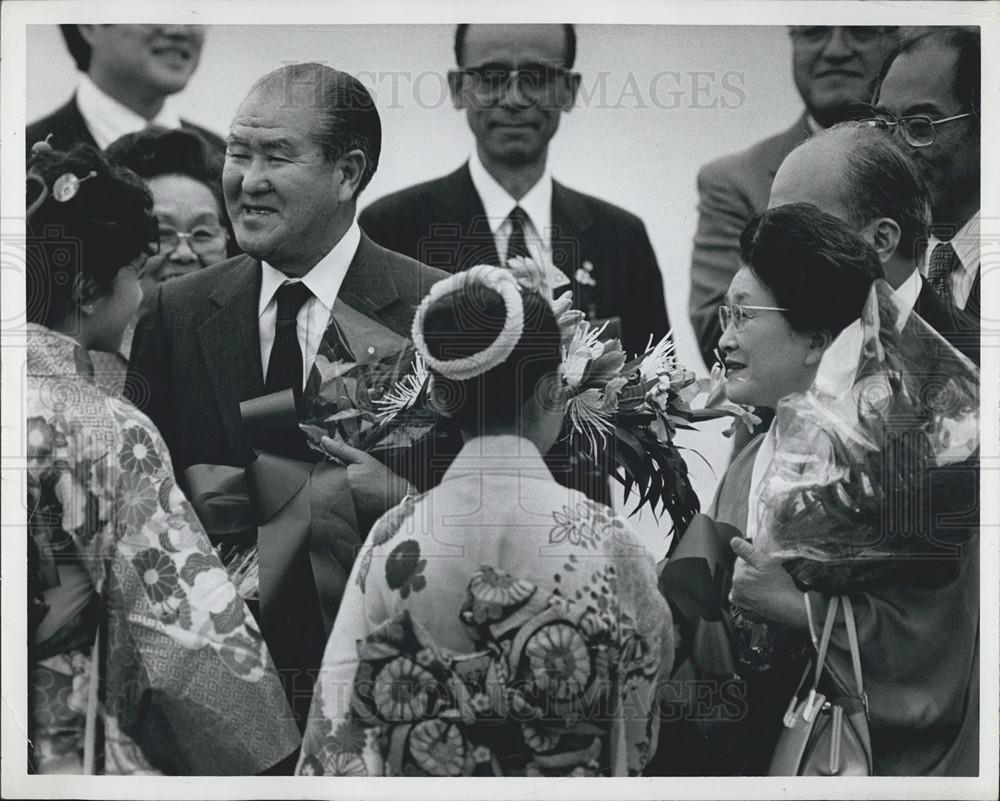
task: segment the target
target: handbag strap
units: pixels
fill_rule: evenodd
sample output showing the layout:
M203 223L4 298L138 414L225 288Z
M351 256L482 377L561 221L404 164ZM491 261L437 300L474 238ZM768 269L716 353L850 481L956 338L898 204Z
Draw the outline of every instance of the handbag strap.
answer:
M851 656L853 670L858 696L863 700L867 711L867 698L865 694L860 656L860 648L852 602L848 596L842 596L845 619L845 623Z
M826 662L826 658L837 614L840 596L833 596L829 601L826 618L819 645L817 651L814 679L812 690L815 692L818 686Z

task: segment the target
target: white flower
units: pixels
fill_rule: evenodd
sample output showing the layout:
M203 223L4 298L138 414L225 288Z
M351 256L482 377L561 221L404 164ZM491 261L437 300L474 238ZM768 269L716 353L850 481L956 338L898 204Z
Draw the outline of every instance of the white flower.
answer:
M552 298L552 293L548 283L544 267L533 260L525 257L514 257L507 261L507 267L514 275L522 289L540 294L548 299Z
M649 381L661 375L668 373L676 368L675 345L672 339L672 332L668 332L655 346L648 350L639 367L641 377L644 382Z
M596 454L598 439L603 444L606 440L607 435L614 431L613 416L617 408L617 395L609 405L609 398L597 388L591 388L570 398L567 403L567 413L576 432L587 439L592 454Z
M604 352L605 344L599 340L605 326L596 328L584 321L579 323L565 352L562 363L562 375L567 386L571 389L575 389L580 386L587 368L591 361L601 356Z

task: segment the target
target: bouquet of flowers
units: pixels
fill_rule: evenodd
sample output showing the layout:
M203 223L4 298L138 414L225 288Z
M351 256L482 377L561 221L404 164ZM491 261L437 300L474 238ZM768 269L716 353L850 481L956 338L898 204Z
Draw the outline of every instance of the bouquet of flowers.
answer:
M327 353L319 352L304 397L300 426L311 448L326 456L320 442L325 435L367 452L410 447L431 433L435 420L434 414L425 402L429 373L411 345L407 344L400 350L367 362L338 359Z
M630 360L617 338L603 339L605 326L596 326L585 319L584 312L572 308L573 296L566 292L555 300L543 269L531 259L517 257L507 263L524 291L537 292L548 300L559 325L563 341L562 374L568 397L564 433L580 458L597 462L604 447L613 446L616 469L613 475L625 488L627 498L635 491L640 496L634 513L647 504L657 517L666 510L679 531L683 529L700 508L688 478L687 467L674 440L676 429L693 429L695 422L727 416L752 427L756 420L749 409L725 402L721 392L722 367L718 365L709 380L700 380L677 363L670 334ZM427 374L418 361L417 369L374 401L382 413L378 425L390 430L401 418L408 428L426 412ZM691 402L704 393L709 396L703 408L694 408Z
M751 429L758 421L750 408L727 402L722 391L724 368L717 363L709 379L697 379L694 373L678 363L670 332L655 344L651 340L644 352L630 359L618 339L602 340L603 327L595 327L579 313L556 308L564 337L563 378L569 393L567 408L567 436L579 441L582 457L594 459L601 448L611 443L617 469L613 476L624 486L626 499L636 490L639 497L634 513L647 504L655 516L668 512L676 528L682 531L699 510L699 502L691 487L685 463L675 439L677 429L694 430L697 422L725 417L734 418L728 436L742 423ZM568 306L571 301L565 294L556 304ZM706 395L704 404L696 408L694 400Z
M880 281L873 287L861 319L840 334L824 356L815 383L807 392L788 397L779 405L776 418L776 456L762 483L760 532L767 538L766 547L781 558L800 584L827 592L843 592L860 588L897 569L914 569L935 559L954 557L972 527L959 523L945 528L935 518L961 516L967 509L977 481L975 460L979 445L979 371L915 314L899 307L889 286ZM933 493L933 515L929 503Z

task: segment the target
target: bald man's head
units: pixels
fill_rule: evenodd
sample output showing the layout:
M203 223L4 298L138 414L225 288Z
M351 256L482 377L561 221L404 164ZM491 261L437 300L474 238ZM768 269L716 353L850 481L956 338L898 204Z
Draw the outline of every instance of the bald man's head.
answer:
M884 218L894 221L900 230L895 255L914 266L919 262L926 247L930 221L930 196L909 155L897 144L888 132L859 123L844 123L819 133L792 151L779 168L772 185L769 208L795 202L808 202L845 221L863 235L874 222Z

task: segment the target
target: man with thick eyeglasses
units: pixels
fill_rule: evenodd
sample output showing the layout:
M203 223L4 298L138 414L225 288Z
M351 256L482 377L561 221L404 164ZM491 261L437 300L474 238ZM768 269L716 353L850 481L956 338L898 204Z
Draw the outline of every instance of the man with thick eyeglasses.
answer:
M576 305L592 318L616 320L607 330L620 335L626 350L634 353L644 348L651 333L657 340L669 330L662 279L645 227L639 218L600 199L569 189L553 179L548 161L549 147L564 114L572 110L582 76L572 71L576 54L576 32L572 25L475 25L458 25L455 37L456 68L447 75L454 105L463 111L477 144L467 163L447 176L394 193L373 203L360 216L361 227L380 244L429 264L453 272L481 263L505 264L514 256L529 256L544 265L556 294L571 288Z
M933 227L922 272L944 301L979 317L980 291L980 34L977 28L946 28L934 30L903 42L885 61L874 97L876 116L868 120L871 125L891 130L908 146L931 194Z
M698 174L699 216L692 255L689 314L705 364L710 367L716 360L715 351L721 332L716 311L739 265L739 234L749 219L767 208L771 183L783 159L799 144L816 133L839 122L858 116L871 96L871 86L885 56L897 42L900 29L871 26L791 26L788 31L792 47L793 80L806 108L803 113L789 129L756 143L745 150L713 161L702 167ZM736 434L735 450L739 450L749 438L741 431Z

